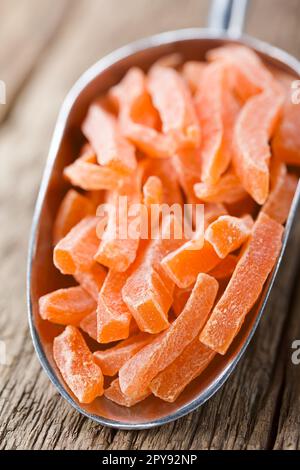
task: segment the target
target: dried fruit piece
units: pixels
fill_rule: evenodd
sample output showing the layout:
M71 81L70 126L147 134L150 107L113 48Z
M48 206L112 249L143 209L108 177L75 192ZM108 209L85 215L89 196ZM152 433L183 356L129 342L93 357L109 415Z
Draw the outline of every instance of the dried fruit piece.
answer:
M154 395L165 401L174 402L188 384L202 373L212 361L216 354L215 352L201 344L196 337L171 364L153 379L150 385L150 389Z
M145 205L150 207L153 204L161 204L163 201L163 188L162 181L156 176L149 176L143 186L143 202Z
M82 195L73 189L70 189L66 194L63 199L58 209L54 225L53 234L53 243L57 244L59 240L65 236L71 229L74 226L83 218L89 215L95 215L95 207L93 203L86 197Z
M275 157L273 159L271 166L271 190L268 198L261 211L265 213L278 222L282 224L286 222L298 182L298 178L294 175L287 172L286 165Z
M171 137L176 143L176 147L181 147L190 146L197 147L200 141L200 130L193 101L189 90L186 84L178 72L171 68L155 65L150 70L148 76L148 88L152 98L154 105L159 112L161 118L163 133Z
M244 46L238 45L228 45L210 50L207 54L207 59L210 61L221 61L227 63L227 72L230 78L232 85L242 100L246 100L253 96L271 88L276 87L276 83L271 73L265 66L257 54L252 50Z
M110 270L107 275L99 295L97 309L97 341L100 343L106 343L123 339L128 338L131 319L131 314L123 300L122 295L122 289L129 275L128 273L120 273Z
M187 288L195 282L199 273L205 273L212 270L217 264L221 262L221 258L217 254L211 244L206 240L201 240L194 239L188 241L174 251L165 256L161 262L161 264L166 273L175 283L179 288Z
M258 204L262 204L266 201L269 191L269 163L271 155L269 140L271 138L279 118L283 102L282 98L282 94L267 91L248 100L244 106L237 120L235 131L235 149L233 162L236 172L240 179L245 189L253 198Z
M281 249L283 228L279 223L270 218L262 212L255 223L249 243L238 263L225 291L215 307L200 336L200 342L221 354L225 354L237 333L240 329L247 314L251 309L257 300L262 290L264 284L275 263Z
M136 398L132 398L123 394L120 388L119 379L115 379L110 385L109 388L104 391L104 396L108 399L118 404L119 405L127 407L131 407L147 398L151 393L150 389L141 396Z
M95 154L88 153L76 159L73 163L66 167L64 169L63 173L66 179L71 182L72 185L77 186L85 190L103 190L101 189L111 190L117 188L120 181L120 173L117 172L106 166L101 166L97 164Z
M160 262L165 255L183 243L182 236L182 228L178 223L175 217L169 216L164 218L162 227L160 237L149 242L144 250L137 259L132 268L132 273L125 285L122 292L124 301L132 313L138 325L141 330L150 333L157 333L168 327L168 312L171 306L174 284L165 273L160 266Z
M119 110L119 119L121 128L124 135L134 143L137 148L151 157L156 158L166 158L171 156L175 149L174 143L169 138L158 131L159 124L159 116L153 105L149 94L146 87L146 78L141 69L133 66L127 73L120 83L111 89L109 93L110 97L117 103Z
M220 280L225 279L230 277L234 271L237 263L238 262L238 258L236 255L230 254L224 258L217 266L210 271L209 270L209 274L218 280Z
M103 374L108 376L112 376L116 375L121 367L135 354L152 340L154 336L143 333L138 334L120 342L115 346L111 348L101 351L101 350L94 352L94 356L95 362L99 365L101 369Z
M175 203L182 204L183 200L182 195L178 181L177 176L174 172L172 164L172 159L163 159L159 160L152 160L147 162L145 166L145 170L144 177L147 178L150 176L156 176L161 180L163 188L163 203L170 205Z
M174 291L172 308L176 316L176 317L182 312L191 293L193 286L188 288L182 289L176 286L175 285Z
M226 215L220 217L207 228L205 235L206 240L210 242L219 257L223 259L231 252L237 249L246 241L250 234L253 225L253 221L252 217L248 215L241 218Z
M82 330L86 333L93 339L97 342L97 317L96 310L84 317L81 321L79 325Z
M133 398L141 396L147 392L150 383L156 375L170 364L181 354L184 349L199 333L206 321L215 300L218 288L218 284L215 279L205 274L200 274L187 303L183 311L169 327L166 331L162 333L148 345L146 346L135 355L120 369L119 374L120 388L124 394Z
M194 93L195 94L198 90L201 85L201 81L202 77L204 71L207 66L207 63L198 61L188 61L186 62L185 62L182 68L182 73L183 77L188 84L193 94Z
M75 274L79 271L88 271L94 263L94 256L97 250L99 244L99 240L96 233L96 229L98 221L97 217L90 217L92 216L83 218L76 226L74 226L71 230L55 247L54 250L53 260L56 267L64 274Z
M91 313L96 307L95 300L83 289L79 286L64 288L49 293L39 298L39 312L42 318L51 322L64 325L78 325L83 318Z
M75 279L81 286L83 288L97 301L98 299L99 292L102 286L105 279L107 273L106 269L102 266L95 262L94 262L88 270L82 271L78 271L73 275Z
M67 326L62 334L54 338L53 347L53 356L57 366L63 378L80 403L91 403L97 397L103 395L103 376L100 367L95 364L92 354L88 348L82 336L77 328L72 326Z
M205 202L224 203L234 203L246 197L247 194L242 185L239 179L235 173L231 170L221 176L221 177L216 184L211 184L200 182L194 185L194 191L196 196L201 200Z
M201 156L200 149L189 148L185 148L178 151L172 158L172 163L176 173L177 178L189 201L191 204L194 200L194 185L200 181L201 173Z
M108 112L98 103L93 103L89 108L87 115L83 123L82 128L83 133L90 143L96 153L99 165L107 166L113 170L122 174L129 174L135 170L137 165L135 154L135 149L133 145L123 137L119 131L116 118Z
M108 216L108 222L104 232L99 246L95 256L96 261L111 269L121 272L125 272L135 259L139 244L140 234L140 225L141 217L139 204L141 201L141 170L139 167L135 174L131 176L130 180L126 180L118 191L111 193L110 198L111 207Z

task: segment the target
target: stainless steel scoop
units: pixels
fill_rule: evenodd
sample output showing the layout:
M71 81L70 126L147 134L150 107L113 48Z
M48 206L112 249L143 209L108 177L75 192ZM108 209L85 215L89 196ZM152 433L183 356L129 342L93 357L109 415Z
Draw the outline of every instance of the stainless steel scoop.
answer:
M147 429L175 420L194 410L205 402L222 386L236 366L246 349L257 327L266 304L287 243L299 200L300 190L299 184L286 226L282 250L277 263L265 286L260 300L253 310L249 313L243 326L227 354L216 358L208 369L186 389L174 403L166 403L156 398L151 397L129 409L121 407L103 397L99 398L89 405L80 405L62 380L52 356L52 342L54 337L62 331L61 327L42 321L38 313L38 300L41 295L68 284L69 280L54 268L52 260L52 228L57 208L68 186L62 177L62 169L78 155L80 144L80 125L91 101L100 93L105 91L120 80L128 68L136 65L145 69L162 56L175 52L181 53L185 60L196 59L204 59L206 51L224 44L238 42L253 48L267 64L292 74L298 79L300 75L300 63L288 54L268 44L249 37L240 35L247 1L218 0L213 3L209 21L210 29L187 29L168 32L149 37L130 44L106 56L85 72L68 94L59 114L42 180L34 214L29 250L27 281L27 290L29 322L33 343L40 361L48 376L59 392L73 407L84 415L103 425L121 429Z

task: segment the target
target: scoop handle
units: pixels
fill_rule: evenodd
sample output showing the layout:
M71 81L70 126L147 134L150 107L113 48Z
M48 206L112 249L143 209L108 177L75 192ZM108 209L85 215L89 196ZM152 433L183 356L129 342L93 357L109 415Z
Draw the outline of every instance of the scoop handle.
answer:
M231 36L238 37L242 34L246 12L247 8L248 0L212 0L212 3L209 15L208 22L208 27L212 29L222 30L227 32Z

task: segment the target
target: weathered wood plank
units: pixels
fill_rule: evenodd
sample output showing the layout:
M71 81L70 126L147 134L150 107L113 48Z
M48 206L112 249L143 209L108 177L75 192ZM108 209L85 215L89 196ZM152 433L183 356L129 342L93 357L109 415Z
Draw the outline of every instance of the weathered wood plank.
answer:
M0 51L0 79L4 81L6 85L6 106L0 106L0 122L6 117L18 94L29 78L32 71L37 62L41 57L46 47L50 45L51 40L59 28L67 12L67 8L70 4L70 0L62 0L54 6L52 0L26 0L19 2L16 0L2 0L1 5Z
M246 355L226 385L201 409L178 421L158 429L141 432L114 431L97 425L81 416L62 400L41 369L32 347L27 327L24 286L27 237L37 190L57 112L65 93L82 71L108 51L138 37L168 29L205 25L208 1L154 0L127 0L125 11L121 0L104 1L75 0L66 15L63 28L60 28L30 74L30 78L19 90L18 99L0 130L0 227L5 227L0 232L1 255L0 286L0 340L5 342L7 349L7 363L0 366L0 448L11 449L118 449L122 448L167 449L275 448L299 447L299 386L297 367L290 364L290 342L296 337L300 337L297 320L297 305L294 285L299 249L299 234L295 233L268 309ZM300 47L295 18L299 13L297 0L286 0L282 8L280 0L253 1L248 14L247 31L276 43L300 55ZM273 23L269 13L271 8L280 8L280 28L285 30L285 34L279 32L277 20ZM16 40L7 22L0 34L9 43ZM39 16L31 11L30 26L39 24ZM291 303L295 303L290 321L286 320ZM16 3L4 0L5 11ZM11 11L11 18L16 18L18 13Z

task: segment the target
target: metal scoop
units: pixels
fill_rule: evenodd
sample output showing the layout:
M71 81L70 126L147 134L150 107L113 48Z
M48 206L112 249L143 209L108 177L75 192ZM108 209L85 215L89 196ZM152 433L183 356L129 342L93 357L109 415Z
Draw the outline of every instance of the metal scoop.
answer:
M300 63L288 54L268 44L241 34L247 1L218 0L213 3L209 21L210 29L187 29L168 32L152 36L127 45L113 52L102 59L85 72L68 94L59 114L38 196L33 220L29 251L27 282L27 287L29 322L33 343L40 361L50 379L60 393L73 407L84 415L103 425L121 429L147 429L173 421L191 412L208 400L224 383L236 366L246 349L257 327L265 307L287 243L299 200L300 190L299 184L286 226L282 250L276 265L265 286L259 302L247 316L243 327L226 355L217 357L203 374L189 385L174 403L166 403L152 396L129 409L117 405L103 397L97 399L90 405L80 405L63 381L54 362L52 354L52 344L54 337L62 331L61 327L42 321L38 313L38 300L41 295L68 284L65 276L60 275L53 265L52 258L52 228L57 208L67 188L67 184L62 177L62 169L77 156L80 146L80 126L89 105L94 98L118 82L130 67L137 66L146 69L155 61L161 57L178 51L185 60L204 59L207 50L226 44L239 42L253 48L267 64L300 78Z

